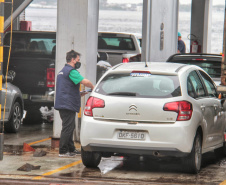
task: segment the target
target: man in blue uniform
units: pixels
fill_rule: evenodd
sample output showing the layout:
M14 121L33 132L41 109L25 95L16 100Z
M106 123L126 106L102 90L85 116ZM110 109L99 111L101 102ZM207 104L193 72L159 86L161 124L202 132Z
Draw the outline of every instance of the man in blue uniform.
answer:
M81 63L80 62L80 54L72 50L67 53L66 59L67 63L62 70L58 73L57 78L56 88L55 103L54 108L59 111L60 116L62 120L62 127L60 140L59 153L59 157L72 157L76 155L81 153L76 150L74 145L73 138L73 134L75 127L75 122L76 112L80 111L81 102L80 87L80 83L87 87L93 89L94 85L88 80L81 76L77 69L80 68Z
M181 39L182 37L180 32L178 32L178 53L185 53L186 51L186 46L183 40Z

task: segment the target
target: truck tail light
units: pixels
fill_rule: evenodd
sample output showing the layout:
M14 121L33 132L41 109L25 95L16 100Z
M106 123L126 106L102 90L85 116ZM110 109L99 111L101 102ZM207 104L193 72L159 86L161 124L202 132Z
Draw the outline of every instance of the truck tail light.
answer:
M47 78L46 82L46 86L49 87L55 87L55 68L47 68L47 73L46 80Z
M101 108L105 107L105 103L104 100L94 97L91 96L87 101L84 111L84 115L89 116L91 116L92 118L93 114L92 109L97 108Z
M129 58L123 58L122 61L122 63L129 63Z
M192 115L192 104L190 102L184 101L179 101L177 102L170 102L165 104L163 108L164 111L173 111L178 113L177 120L178 121L183 121L190 120Z

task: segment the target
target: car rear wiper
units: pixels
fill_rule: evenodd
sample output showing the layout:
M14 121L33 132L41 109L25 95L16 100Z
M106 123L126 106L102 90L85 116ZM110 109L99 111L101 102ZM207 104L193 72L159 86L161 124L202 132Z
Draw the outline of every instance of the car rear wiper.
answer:
M136 93L128 92L112 92L114 93L110 93L106 95L117 95L130 96L136 96Z

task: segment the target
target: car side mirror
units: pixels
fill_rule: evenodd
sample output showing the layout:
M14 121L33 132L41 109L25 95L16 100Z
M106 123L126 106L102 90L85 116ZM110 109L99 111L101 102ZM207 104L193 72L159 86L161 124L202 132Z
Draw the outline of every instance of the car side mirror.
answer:
M7 82L11 82L10 83L13 81L13 77L10 75L8 75L7 78ZM3 75L3 81L2 79L3 83L6 83L6 77L7 76Z

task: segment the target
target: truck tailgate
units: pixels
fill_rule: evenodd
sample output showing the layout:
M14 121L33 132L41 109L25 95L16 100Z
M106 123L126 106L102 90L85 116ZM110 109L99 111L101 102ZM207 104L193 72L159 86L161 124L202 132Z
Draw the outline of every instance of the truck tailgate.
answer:
M23 94L29 94L44 95L47 90L46 83L46 76L47 68L55 68L54 63L55 65L54 59L48 58L38 58L32 57L34 58L28 58L12 57L9 64L9 74L13 74L14 78L12 83L17 86L19 87ZM4 65L4 73L6 70L6 65Z
M117 53L107 52L109 57L109 62L112 66L116 65L120 63L122 63L122 53Z

